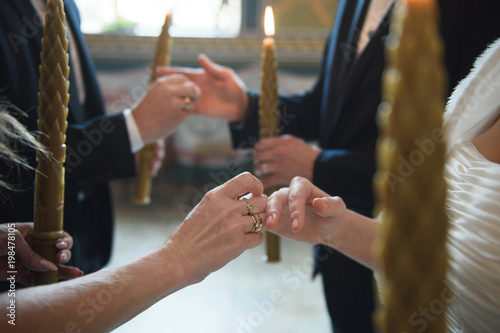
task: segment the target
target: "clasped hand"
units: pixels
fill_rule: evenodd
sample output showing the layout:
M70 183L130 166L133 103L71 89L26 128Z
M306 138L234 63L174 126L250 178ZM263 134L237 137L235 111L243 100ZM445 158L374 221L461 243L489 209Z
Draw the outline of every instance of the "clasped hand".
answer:
M33 242L31 236L33 229L33 223L8 223L0 224L0 280L6 280L8 271L13 271L8 266L10 260L8 260L9 252L15 252L15 261L16 281L29 286L31 282L31 277L29 270L42 272L49 271L58 271L58 277L62 279L68 279L78 277L84 274L79 269L74 267L65 265L71 258L71 250L73 243L73 239L69 234L65 232L63 238L55 245L58 250L56 257L58 264L57 266L35 253L32 249Z
M342 226L343 216L346 210L345 203L339 198L332 198L311 184L308 180L298 177L294 178L289 187L275 192L269 199L263 193L263 185L257 178L248 173L243 173L206 194L199 204L193 209L184 221L163 245L164 250L173 254L169 257L178 258L180 265L185 268L187 282L196 283L202 280L209 274L239 256L243 251L258 246L263 240L262 232L252 233L254 222L249 213L255 213L266 222L269 231L294 239L314 244L323 242L323 237L328 237ZM249 199L238 199L246 193L250 193Z

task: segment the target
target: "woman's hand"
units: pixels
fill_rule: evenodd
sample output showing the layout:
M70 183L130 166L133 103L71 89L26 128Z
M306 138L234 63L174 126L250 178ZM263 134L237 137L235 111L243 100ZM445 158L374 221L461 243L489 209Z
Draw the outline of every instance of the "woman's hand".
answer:
M15 261L16 281L26 285L31 285L31 277L29 270L42 272L49 271L58 271L59 278L64 279L69 279L81 276L84 273L77 268L64 265L71 259L71 249L73 245L73 240L71 236L65 232L63 238L55 245L58 250L56 257L58 264L57 266L51 262L43 258L32 250L33 242L31 236L33 229L33 223L5 223L0 225L0 280L6 280L8 271L13 271L8 267L10 251L15 252Z
M185 220L167 240L163 247L167 251L174 251L172 258L177 258L186 271L187 279L186 283L195 283L201 281L209 274L219 269L248 249L254 248L263 242L263 233L250 233L254 227L254 220L248 213L249 209L255 216L257 220L260 216L261 221L265 221L265 212L267 204L267 198L263 193L263 187L260 181L249 173L243 173L220 186L207 193L201 201L191 212ZM237 199L250 192L249 199Z
M266 213L267 217L266 224L266 228L270 231L289 238L313 244L326 244L331 246L335 241L335 236L339 234L345 223L346 207L342 199L338 197L332 197L313 185L309 180L301 177L297 177L292 180L289 188L283 188L273 194L269 199Z

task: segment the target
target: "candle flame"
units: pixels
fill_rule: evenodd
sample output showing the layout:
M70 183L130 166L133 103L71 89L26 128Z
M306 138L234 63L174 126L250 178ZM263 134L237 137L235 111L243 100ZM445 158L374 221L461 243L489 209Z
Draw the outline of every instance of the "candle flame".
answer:
M275 24L274 19L273 10L271 6L267 6L265 10L265 17L264 22L265 20L265 32L266 36L274 36L275 34Z

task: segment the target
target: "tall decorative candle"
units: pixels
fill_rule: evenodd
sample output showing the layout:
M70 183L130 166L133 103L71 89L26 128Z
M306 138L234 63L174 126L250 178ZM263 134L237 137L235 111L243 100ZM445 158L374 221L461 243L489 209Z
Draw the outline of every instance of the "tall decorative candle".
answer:
M263 49L261 75L261 87L259 103L260 135L261 138L271 137L279 135L280 113L278 108L279 104L277 78L277 64L275 54L275 42L273 38L275 31L272 7L267 5L265 15L265 32L267 37L263 41ZM266 244L267 260L270 262L276 262L280 260L280 240L278 236L272 233L266 232ZM265 190L267 195L270 195L277 189L274 188Z
M156 143L151 143L142 148L139 154L139 166L138 177L134 193L133 203L140 205L146 205L151 202L151 198L150 198L152 185L151 172L152 162L156 148ZM166 16L165 21L157 41L155 52L151 66L150 84L157 79L156 74L156 68L160 66L168 66L170 63L170 55L171 37L168 30L171 24L171 13L169 12Z
M32 235L34 242L34 250L49 261L56 263L56 251L55 244L63 235L63 223L65 171L63 165L66 155L66 148L65 144L66 136L69 94L69 69L68 42L66 34L64 6L62 0L48 0L43 31L39 87L38 128L40 132L38 138L51 154L50 159L39 154L37 156L38 164L35 182L34 231ZM57 272L35 272L33 276L33 285L39 285L48 284L57 282Z
M392 15L391 34L386 43L388 65L383 78L383 102L380 108L378 121L381 129L381 136L378 142L378 161L379 171L374 180L377 191L382 222L379 243L376 250L380 260L382 305L377 314L377 321L382 332L415 332L422 327L417 322L421 315L421 309L429 309L433 312L425 320L426 332L445 332L445 302L441 299L446 290L444 282L448 256L445 244L448 226L448 221L445 211L446 184L443 175L445 149L442 128L446 80L443 62L443 45L438 35L437 18L437 5L435 0L403 0L398 2Z

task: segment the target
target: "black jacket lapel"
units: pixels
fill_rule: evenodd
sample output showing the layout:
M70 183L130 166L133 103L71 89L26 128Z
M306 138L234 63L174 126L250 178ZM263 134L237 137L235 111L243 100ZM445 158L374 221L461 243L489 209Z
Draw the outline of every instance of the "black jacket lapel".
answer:
M324 123L323 129L320 135L320 143L326 141L331 134L332 129L335 127L336 122L345 90L345 79L356 58L357 43L366 12L370 2L369 0L360 0L358 1L348 0L347 3L339 3L337 18L341 25L340 27L335 27L333 31L338 31L337 37L332 35L329 42L330 43L328 57L333 60L332 65L326 72L330 76L325 79L324 99L327 101L322 110L322 120ZM344 5L342 13L340 5Z

